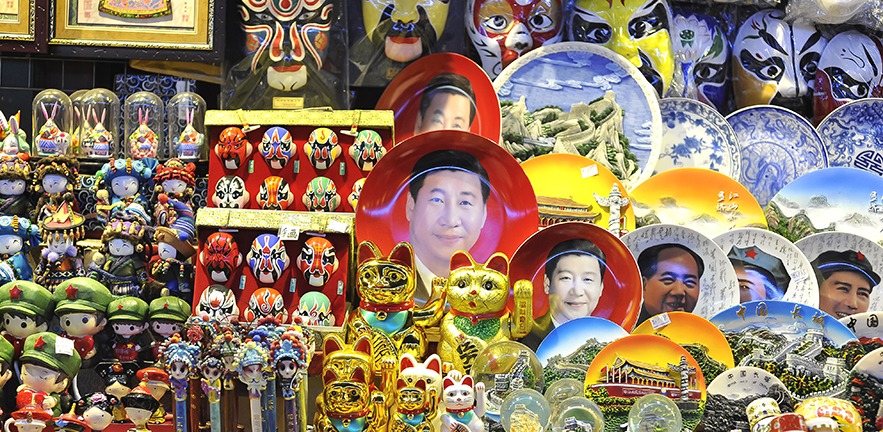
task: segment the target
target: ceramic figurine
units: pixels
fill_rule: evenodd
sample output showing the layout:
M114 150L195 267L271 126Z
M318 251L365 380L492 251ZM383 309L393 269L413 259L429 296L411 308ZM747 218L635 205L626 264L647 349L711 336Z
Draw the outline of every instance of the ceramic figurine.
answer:
M55 120L59 106L57 100L52 106L51 115L45 104L39 104L44 117L44 121L34 139L40 155L66 155L70 142L70 134L61 130Z
M201 359L198 366L201 374L201 387L203 392L208 400L210 409L210 423L212 432L218 432L222 431L221 424L220 403L220 399L222 388L222 378L226 371L223 363L218 354L210 351L203 351Z
M96 197L97 201L96 208L99 213L99 218L105 221L111 216L114 210L125 207L129 204L136 203L145 208L148 204L146 198L141 194L142 188L151 180L153 171L151 166L156 162L151 159L139 160L111 158L109 162L103 165L100 171L96 172L95 181ZM98 190L102 185L106 188Z
M276 126L270 128L263 134L261 142L259 146L259 151L270 168L276 170L282 170L292 158L293 154L296 149L293 145L290 132L282 127Z
M31 211L32 206L28 196L28 185L31 180L31 171L29 163L22 159L15 159L10 161L0 162L0 214L12 216L27 217Z
M120 399L129 393L134 386L133 379L137 370L137 365L134 363L121 363L117 361L99 363L95 369L98 374L104 381L104 392L113 397ZM126 419L125 410L122 405L118 405L112 408L112 416L114 422L124 422Z
M368 172L372 170L379 160L386 154L386 150L383 145L381 136L375 130L366 130L359 131L349 149L349 155L356 163L360 170Z
M112 300L111 292L99 282L90 278L78 277L67 280L55 288L54 299L56 304L55 313L64 332L62 336L72 339L74 343L74 347L84 361L90 359L96 354L94 336L102 331L107 323L106 314L107 308Z
M214 193L211 198L214 205L220 208L247 208L249 202L250 196L243 179L237 176L229 175L220 178L216 184Z
M339 264L334 246L330 241L322 237L310 237L305 242L300 254L297 258L297 264L308 284L315 287L321 287L325 285L333 273L337 271Z
M360 197L365 180L365 178L357 179L353 186L352 192L348 195L347 200L353 210L357 211L358 201Z
M434 417L438 414L436 400L437 394L434 387L428 389L425 381L418 379L411 383L400 378L397 383L397 404L389 426L389 432L407 432L415 430L432 430L432 424Z
M179 159L173 158L156 167L156 172L153 178L155 194L163 193L172 198L180 201L184 203L189 203L194 192L195 184L195 176L196 166L192 163L186 163Z
M290 205L294 202L294 196L290 189L288 182L280 176L268 176L261 184L259 192L256 199L262 210L287 210Z
M723 114L729 112L729 72L730 44L718 19L709 15L687 10L680 10L675 12L671 33L674 51L675 71L670 96L682 96L698 100L714 107Z
M60 394L67 389L71 379L80 371L81 359L69 340L50 332L42 332L33 334L27 338L24 344L23 354L20 358L21 370L20 378L22 383L17 389L16 404L19 409L29 405L37 405L52 413L53 417L61 415L61 401Z
M50 291L36 283L25 281L12 281L0 287L0 316L2 320L4 329L2 333L4 338L14 346L14 358L18 359L21 355L25 339L32 334L46 331L48 327L48 318L53 316L55 302Z
M7 119L0 110L0 143L2 143L2 153L0 153L0 160L6 162L23 157L29 152L30 147L26 141L26 134L24 130L20 128L20 111Z
M136 203L131 203L123 209L114 211L102 235L102 248L93 255L92 262L89 266L89 277L94 279L106 285L114 295L119 296L127 295L140 296L144 285L147 280L147 273L145 268L146 252L150 250L150 238L148 234L149 220L141 206Z
M82 240L85 236L84 224L85 220L84 216L73 211L68 201L63 201L50 217L44 219L40 222L43 240L46 245L41 253L41 257L36 270L34 281L53 291L57 285L66 280L75 277L81 277L86 275L83 259L76 245L77 241Z
M50 156L39 160L33 173L31 191L39 196L36 204L30 216L33 221L38 224L44 219L51 216L63 202L68 202L73 210L78 209L73 192L79 181L78 167L79 163L75 158L63 156Z
M30 247L36 247L39 243L39 229L28 220L17 216L0 216L0 284L16 280L33 280L33 271L28 261L27 256Z
M104 124L108 110L101 110L100 119L98 113L91 107L86 110L86 121L82 130L82 138L80 145L88 158L93 158L100 159L112 157L115 144L115 140L114 133L107 129ZM90 124L94 121L94 125Z
M259 288L253 292L249 299L248 308L243 311L244 322L254 325L263 318L268 317L273 317L281 324L287 323L288 317L288 312L285 308L282 296L277 290L270 288Z
M4 424L4 431L31 432L50 432L54 431L52 414L43 409L42 407L34 405L28 405L11 413L10 417Z
M55 432L92 432L92 430L83 418L73 413L65 413L55 419L54 425L55 427Z
M433 426L433 430L441 430L441 425L440 414L444 412L443 406L440 400L442 393L442 363L440 357L436 354L431 354L424 363L419 363L411 354L405 353L400 356L399 363L399 382L403 381L407 384L412 384L419 381L425 383L425 389L426 395L432 394L434 400L430 402L430 398L426 397L425 404L432 403L436 408L435 414L430 417ZM396 402L401 405L401 400ZM429 417L430 413L424 413ZM397 410L398 406L392 409Z
M138 371L135 376L140 382L150 390L151 394L156 401L160 402L167 391L171 389L171 385L170 378L167 372L157 367L148 367ZM161 402L148 421L152 424L160 424L165 422L166 412Z
M204 247L200 249L199 256L200 263L205 267L210 279L215 282L222 283L229 281L234 272L243 263L243 257L239 250L236 242L231 234L222 232L217 232L209 235Z
M451 309L444 317L441 324L441 339L438 352L443 361L453 363L456 370L471 370L472 363L480 351L493 342L524 337L533 327L532 308L532 286L529 281L519 280L513 284L514 298L514 309L510 315L507 309L510 288L508 258L500 253L493 254L485 264L476 263L468 252L460 251L452 255L450 276L445 281L443 297L450 303Z
M159 404L150 393L150 391L143 385L139 385L128 394L122 397L122 403L125 408L126 415L132 422L135 426L134 432L149 432L147 425L150 418L157 408ZM183 431L186 431L186 427Z
M245 384L248 390L251 412L251 430L262 430L262 411L260 401L262 392L266 389L267 379L265 375L265 371L268 367L269 361L269 355L266 349L256 342L252 340L247 340L239 349L235 359L234 367L238 374L240 381Z
M485 389L484 384L480 382L473 385L473 380L471 376L467 375L458 380L449 375L444 378L442 399L444 400L446 412L441 417L443 426L441 431L450 432L483 432L485 427L481 417L485 415Z
M132 158L138 160L146 158L156 158L159 145L159 140L156 132L151 129L149 123L150 110L145 110L138 108L138 127L128 137L129 150Z
M119 406L120 402L118 398L114 396L99 392L95 392L84 396L77 403L75 409L77 414L82 417L88 426L94 431L101 431L107 428L113 422L113 410Z
M162 363L169 375L174 394L175 406L175 426L178 431L187 432L187 401L189 381L190 377L195 374L199 358L200 346L181 340L179 335L174 335L164 342L160 351ZM145 420L150 418L156 409L155 405Z
M334 314L332 312L330 299L323 293L316 291L312 291L304 294L299 301L298 314L302 320L304 325L311 326L334 326L336 321Z
M190 207L173 198L168 198L165 194L160 194L159 203L165 202L167 209L163 218L170 226L159 226L155 229L153 238L156 243L157 255L151 258L148 266L150 275L153 279L162 283L174 295L182 296L191 301L194 269L189 259L196 254L196 248L192 242L195 238L195 221Z
M322 372L323 389L316 402L317 408L313 424L317 432L338 432L342 431L365 432L381 432L387 429L389 413L389 405L395 396L391 383L395 377L396 370L395 363L383 362L381 370L375 370L370 338L362 337L349 346L335 334L330 334L325 339L323 347L324 356ZM375 373L381 375L381 384L378 389L374 384Z
M324 212L335 212L340 204L341 198L333 181L329 178L320 176L313 179L308 183L307 188L302 198L303 203L309 211Z
M836 108L853 100L883 96L883 47L880 40L876 36L863 34L854 29L836 34L821 53L815 77L814 98L813 102L815 122L818 123Z
M198 313L204 313L210 317L220 321L229 323L232 319L238 319L240 310L237 305L235 296L231 290L223 285L214 284L206 288L201 295L196 309Z
M280 279L289 266L290 262L284 243L275 234L261 234L254 239L247 257L248 264L251 267L255 277L259 282L271 284Z
M304 146L304 152L312 165L318 170L324 170L330 168L342 151L340 146L338 137L336 133L330 129L324 127L313 130Z
M212 343L211 348L213 351L217 351L221 358L225 368L225 373L223 379L224 391L231 391L235 390L235 384L233 380L236 376L235 366L236 364L236 355L241 344L240 340L236 333L230 326L225 326L220 333L216 335Z
M154 358L158 358L158 349L162 341L166 340L174 334L182 331L185 322L190 316L191 307L187 302L179 298L171 296L165 296L152 300L148 307L148 321L155 340L160 342L153 342L153 354Z
M219 140L214 149L217 156L222 160L225 169L230 170L237 170L244 164L246 164L253 151L253 147L242 128L233 126L223 129L220 135Z
M205 143L205 135L197 130L194 125L194 118L196 114L196 108L188 108L186 111L185 126L177 136L172 138L173 144L177 157L187 160L199 159L201 154L203 154L203 147ZM172 114L170 109L170 119Z
M300 419L302 403L306 401L298 401L296 396L300 388L301 383L306 376L306 371L311 356L310 349L305 345L302 337L298 337L294 331L286 331L281 337L272 344L270 352L271 356L271 361L278 376L278 380L285 406L286 430L300 431L300 425L307 419Z
M137 360L141 351L144 347L141 336L148 326L146 319L148 308L148 304L139 298L135 297L122 297L113 301L108 305L107 318L111 328L116 337L112 346L114 357L121 362L132 362Z

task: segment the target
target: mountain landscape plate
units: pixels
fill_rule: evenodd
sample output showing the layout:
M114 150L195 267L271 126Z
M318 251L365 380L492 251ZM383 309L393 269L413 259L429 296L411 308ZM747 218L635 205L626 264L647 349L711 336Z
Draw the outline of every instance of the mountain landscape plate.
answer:
M662 129L658 100L654 89L635 66L618 54L604 47L578 42L564 42L538 48L515 60L493 81L501 106L503 147L521 161L546 153L570 153L589 157L607 167L629 188L652 175L659 155Z
M801 116L785 108L769 105L745 107L733 113L726 118L732 127L738 139L741 150L741 169L740 182L748 188L762 206L767 204L777 192L794 179L806 173L828 166L826 151L819 135L811 124Z
M739 144L734 131L725 118L716 109L695 99L683 98L664 98L659 101L663 127L661 153L656 165L655 173L677 168L692 167L709 169L723 173L735 179L739 179L741 168L741 157Z
M878 175L883 175L883 99L875 98L868 98L853 101L839 107L833 111L819 123L817 129L827 151L830 166L852 167L868 171Z
M547 385L562 378L572 378L584 381L589 365L600 350L615 340L628 336L628 332L618 325L606 319L594 317L584 317L569 321L553 329L540 344L536 352L544 370L544 378Z

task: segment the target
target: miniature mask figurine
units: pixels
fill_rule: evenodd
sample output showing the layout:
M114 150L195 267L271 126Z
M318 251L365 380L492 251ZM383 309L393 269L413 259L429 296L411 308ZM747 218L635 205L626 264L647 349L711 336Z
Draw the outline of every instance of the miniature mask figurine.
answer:
M140 205L133 203L122 209L114 212L102 235L102 248L93 256L93 260L89 267L89 276L107 286L115 296L127 295L139 296L144 285L147 281L147 275L145 270L146 254L150 249L151 240L147 232L149 219Z
M269 284L275 283L279 279L290 264L290 260L286 252L285 245L276 235L270 234L260 234L252 243L251 248L247 256L248 263L259 282Z
M101 112L100 119L95 110L90 107L86 114L86 120L82 134L82 139L80 143L88 158L107 158L111 157L115 140L113 135L103 124L106 118L107 110ZM89 124L94 121L94 125Z
M52 293L45 288L35 283L26 281L12 281L0 287L0 316L2 320L4 329L2 333L5 340L12 344L14 351L14 358L18 359L21 354L26 338L32 334L48 330L48 317L52 316L55 304Z
M237 170L246 162L253 152L253 147L242 128L232 126L225 129L221 132L219 140L215 147L215 154L223 161L225 169L232 170Z
M132 422L135 426L134 432L148 432L147 423L159 404L150 393L146 386L141 385L131 390L133 391L122 397L122 403L125 408L126 415Z
M12 412L10 418L6 420L3 430L7 431L28 432L50 432L54 431L52 414L48 412L41 407L36 405L29 405Z
M205 140L205 135L197 131L193 125L195 112L195 109L188 109L186 112L186 125L178 137L173 138L173 144L176 148L177 154L180 158L187 160L198 159L202 153Z
M171 296L164 296L153 300L149 305L148 310L148 317L150 328L154 335L157 342L152 343L154 359L158 357L158 349L161 342L169 338L174 334L182 331L184 324L191 314L191 307L187 302L179 298Z
M85 231L83 227L85 220L84 216L71 210L69 202L63 201L55 213L41 222L41 228L43 240L47 245L42 251L41 256L34 279L38 283L52 290L63 281L75 277L81 277L86 275L82 257L76 245L77 241L85 238Z
M290 190L288 182L281 177L277 176L269 176L261 184L256 200L263 210L287 210L294 200L293 194Z
M571 17L569 21L570 40L594 43L610 49L623 56L638 68L656 90L659 96L666 96L674 74L674 62L670 32L672 16L668 0L623 0L615 2L604 0L575 0Z
M680 11L674 15L672 26L672 38L676 68L675 81L672 85L670 95L680 95L698 100L714 107L721 112L727 113L728 67L727 62L730 56L730 45L724 32L717 19L711 16L693 12Z
M385 155L386 151L383 145L381 136L376 131L370 130L362 130L356 136L353 144L349 149L349 155L356 163L361 170L366 172L371 171L380 159Z
M0 111L0 143L2 143L2 153L0 153L0 159L7 161L19 158L20 154L28 153L30 147L26 141L26 132L20 128L20 111L7 119Z
M561 41L564 21L564 5L562 0L468 0L465 15L467 31L473 47L478 54L483 68L492 80L509 64L526 53L543 45L555 43Z
M271 168L277 170L284 168L291 158L295 148L292 142L292 138L290 132L284 128L276 126L268 129L263 135L259 148L260 153Z
M112 300L111 292L103 285L97 281L90 278L79 277L70 279L57 287L54 293L54 297L56 304L55 314L58 318L60 326L64 331L63 336L73 340L75 348L84 361L90 359L96 354L94 336L102 331L107 323L106 314L107 308Z
M336 211L340 203L341 198L333 181L326 177L316 177L309 182L305 193L302 198L303 203L309 211L324 212L331 212Z
M141 351L146 345L141 336L148 326L146 319L149 304L137 297L122 297L110 302L107 311L107 319L115 336L114 343L112 347L115 358L121 362L133 362L137 360Z
M20 409L30 405L36 405L52 413L54 418L61 415L61 394L67 389L71 379L79 372L81 364L81 358L75 350L67 350L62 347L72 342L50 332L34 333L26 339L22 356L20 357L21 369L20 377L22 384L17 388L16 406Z
M136 203L143 207L148 205L147 199L141 193L143 187L147 185L152 177L156 161L151 159L140 160L124 159L111 159L96 175L95 183L97 203L96 207L101 211L100 217L105 221L116 209L124 207L132 203ZM102 184L106 189L97 190Z
M238 318L240 312L233 292L228 288L222 285L210 285L201 294L197 308L197 312L206 314L210 317L218 320L222 322L230 322L231 319Z
M156 185L154 193L164 193L170 197L185 202L189 202L194 192L195 184L195 176L196 166L192 163L185 163L181 159L173 158L158 166L153 180Z
M331 310L331 304L330 300L325 294L316 291L312 291L304 294L300 299L298 309L298 313L303 321L304 325L311 326L334 326L336 320Z
M816 75L814 98L814 111L815 121L819 122L836 108L850 101L870 97L880 97L883 93L883 48L880 40L874 36L866 35L854 30L836 34L830 41L821 54Z
M39 160L33 173L33 178L30 190L39 196L31 218L35 223L40 224L44 218L50 217L58 208L62 202L67 202L71 205L71 209L76 210L76 201L73 194L74 186L78 184L79 180L78 168L79 164L75 158L63 156L51 156Z
M485 426L482 420L486 410L485 391L484 384L480 382L474 384L471 376L467 375L458 380L454 378L453 374L449 373L443 380L443 399L447 412L441 415L443 427L447 430L453 430L473 432L481 432L485 430Z
M243 258L232 235L228 233L220 232L210 234L206 242L204 248L200 249L199 256L199 260L205 267L211 280L215 282L224 283L229 280L236 269L242 264Z
M0 163L0 214L23 217L28 217L31 210L31 203L27 194L28 190L28 185L31 180L31 172L29 163L21 158Z
M129 149L133 159L156 158L159 142L157 135L148 125L150 110L145 111L139 107L138 116L138 120L139 124L136 130L132 132L128 138Z
M277 290L270 288L258 288L251 296L248 303L248 307L243 313L244 322L256 324L261 319L268 316L276 319L281 324L288 322L288 311L285 309L283 297Z
M212 197L212 201L214 205L220 208L247 208L250 199L250 195L246 188L244 180L237 176L229 175L221 178L216 184L214 193Z
M807 117L811 114L813 90L819 59L827 41L813 25L803 21L790 24L784 20L784 12L772 9L766 9L752 15L740 27L733 45L733 71L734 91L737 108L763 104L783 106Z
M101 431L107 428L113 422L113 412L115 408L119 407L120 403L119 399L114 396L99 392L95 392L84 396L77 403L75 408L77 415L81 416L89 427L94 431Z
M151 258L148 266L150 274L153 279L162 283L173 293L190 297L187 293L192 293L193 273L193 265L188 261L196 252L195 246L192 242L195 238L195 229L193 213L190 207L179 201L161 194L159 198L160 205L165 199L168 210L168 216L164 219L172 223L168 226L158 226L154 232L154 240L157 246L157 255ZM162 222L158 220L158 224Z
M354 211L357 211L358 201L366 178L360 178L354 183L352 191L347 198L348 202Z
M330 241L321 237L312 237L306 240L300 254L297 259L297 265L303 273L305 279L311 286L320 287L324 286L327 282L332 274L337 271L339 264L335 249Z
M317 170L321 170L328 169L342 152L337 134L330 129L322 127L312 131L307 141L304 145L304 152L311 163Z
M4 283L17 280L31 281L33 277L33 271L28 261L27 256L29 248L39 245L39 229L28 220L17 216L0 216L0 283Z
M70 134L61 130L54 120L58 109L58 102L56 101L52 107L51 115L44 104L40 104L45 121L38 132L37 137L34 137L40 155L55 156L62 156L66 154L70 143Z

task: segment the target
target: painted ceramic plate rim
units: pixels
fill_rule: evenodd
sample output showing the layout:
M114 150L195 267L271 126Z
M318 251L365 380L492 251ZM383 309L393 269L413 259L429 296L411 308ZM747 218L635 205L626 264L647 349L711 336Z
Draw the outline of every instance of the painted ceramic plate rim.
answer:
M830 134L826 135L822 133L823 129L833 118L843 116L843 112L856 106L862 106L867 105L869 106L880 105L880 115L883 116L883 98L864 98L851 101L836 108L821 120L816 128L822 140L826 153L829 151L829 147L834 148L836 143ZM829 160L829 166L846 167L853 167L859 169L853 165L854 157L846 164L840 165L832 165ZM853 143L846 143L850 146L855 147ZM868 148L874 146L864 146L859 148ZM851 115L845 118L852 118Z
M763 300L743 303L721 312L710 320L714 324L723 332L728 331L740 332L750 326L762 326L767 319L754 321L750 321L746 318L737 321L735 318L731 319L723 314L729 314L734 311L733 315L738 318L737 312L744 306L746 310L757 307L760 303L783 305L789 305L785 309L793 311L796 306L800 306L803 320L804 322L813 323L812 319L813 315L821 314L824 324L820 326L816 325L812 329L819 329L824 333L826 338L836 346L841 347L847 343L857 341L854 335L848 328L833 317L828 314L821 311L817 308L794 302L778 300ZM835 341L830 335L829 330L833 327L842 327L841 331L846 335L852 335L841 341L839 337ZM764 317L773 316L789 316L792 320L791 312L773 314L770 307L766 306L769 313ZM746 325L731 329L727 328L729 323L740 322ZM810 310L802 310L806 308ZM766 325L765 328L770 329Z
M735 133L726 118L713 107L694 99L682 97L667 97L659 100L661 117L663 115L664 105L672 105L677 103L690 105L697 108L692 111L684 111L702 120L704 124L712 126L719 131L728 150L726 154L730 156L731 163L730 168L730 172L724 173L734 179L738 180L741 173L741 147ZM664 138L668 129L663 121L663 130L660 150L660 154L666 145ZM701 166L693 165L694 168L710 168Z
M883 339L883 330L880 329L883 327L883 311L870 311L866 312L863 312L839 319L839 321L850 329L857 338L878 338ZM861 325L855 332L849 326L850 319L856 319L857 322L861 322L864 318L865 321L871 316L876 316L879 321L878 327L876 327L873 331L869 325Z
M750 366L737 366L723 372L710 383L707 387L708 394L722 396L728 399L733 400L731 396L735 396L735 400L751 396L758 396L766 393L765 389L758 388L756 384L753 386L758 390L762 390L762 392L745 393L725 393L723 388L728 380L725 374L730 373L735 373L744 370L752 372L756 372L764 377L770 377L771 382L770 387L777 385L786 388L783 382L777 377L771 373L763 369Z
M545 351L549 351L553 348L550 347L551 341L549 337L556 333L571 333L591 326L593 330L604 331L603 335L607 337L614 336L608 344L616 340L629 335L630 333L615 323L604 318L589 316L587 317L581 317L567 322L551 330L537 348L536 353L543 367L547 367L548 358L544 358L541 354L546 354ZM611 334L618 331L621 330L621 334L617 336ZM547 386L551 384L547 382Z

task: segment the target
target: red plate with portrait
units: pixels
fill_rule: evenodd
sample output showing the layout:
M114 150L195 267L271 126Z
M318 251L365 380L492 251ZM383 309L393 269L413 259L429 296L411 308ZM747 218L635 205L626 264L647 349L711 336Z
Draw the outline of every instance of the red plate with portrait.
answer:
M395 114L395 128L396 138L400 142L421 132L439 129L456 129L465 130L483 136L496 143L500 141L501 121L499 102L491 81L482 68L467 57L458 54L445 52L433 54L419 59L402 70L387 87L376 104L376 110L393 110ZM427 115L420 115L424 94L426 95ZM469 108L469 114L464 113Z

